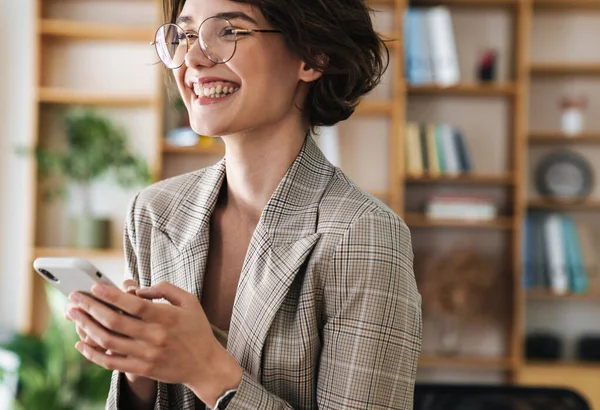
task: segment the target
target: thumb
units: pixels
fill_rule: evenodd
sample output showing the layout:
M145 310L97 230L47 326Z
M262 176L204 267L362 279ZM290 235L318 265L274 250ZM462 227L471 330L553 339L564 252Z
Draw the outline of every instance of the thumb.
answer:
M133 280L129 279L124 281L122 285L122 289L127 293L131 294L135 294L135 291L139 289L139 286L137 282Z
M136 292L137 296L147 299L165 299L173 305L176 306L184 306L186 305L191 294L167 282L159 282L161 283L148 288L138 289Z

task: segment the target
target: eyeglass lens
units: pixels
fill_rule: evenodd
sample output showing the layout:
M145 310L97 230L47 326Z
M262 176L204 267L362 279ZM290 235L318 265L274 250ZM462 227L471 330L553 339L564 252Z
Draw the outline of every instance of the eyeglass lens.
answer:
M202 51L209 59L215 63L224 63L230 60L235 52L237 36L228 20L217 17L211 17L203 22L199 29L199 44ZM188 50L195 40L196 36L194 33L185 32L178 26L174 24L165 24L158 29L155 38L155 46L159 57L166 67L173 69L180 67L183 63Z

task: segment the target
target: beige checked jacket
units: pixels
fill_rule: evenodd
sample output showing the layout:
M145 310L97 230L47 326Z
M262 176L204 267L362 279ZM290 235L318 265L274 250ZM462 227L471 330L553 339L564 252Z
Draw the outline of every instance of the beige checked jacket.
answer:
M227 348L244 369L242 382L227 410L322 409L412 409L415 377L421 345L421 302L413 272L413 257L410 233L404 222L384 205L358 189L340 170L329 163L310 136L264 209L251 240L243 265L234 304ZM209 246L209 223L225 173L224 159L214 166L160 182L142 191L131 203L125 230L126 275L138 281L143 288L164 280L200 297ZM186 386L159 383L155 409L204 409L203 405ZM118 409L121 374L114 372L107 404L108 409Z

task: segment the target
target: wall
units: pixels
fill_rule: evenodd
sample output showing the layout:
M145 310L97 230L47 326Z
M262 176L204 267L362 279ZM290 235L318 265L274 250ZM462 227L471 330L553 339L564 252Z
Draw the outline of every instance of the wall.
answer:
M0 42L0 95L0 328L15 327L24 321L25 298L24 279L27 275L26 266L29 255L30 233L28 229L28 208L23 205L28 204L30 192L28 185L33 178L28 172L27 161L16 157L14 153L14 145L27 143L33 134L31 119L33 107L32 100L33 93L34 19L34 0L2 0L0 4L0 38L10 40ZM18 32L18 41L14 38Z

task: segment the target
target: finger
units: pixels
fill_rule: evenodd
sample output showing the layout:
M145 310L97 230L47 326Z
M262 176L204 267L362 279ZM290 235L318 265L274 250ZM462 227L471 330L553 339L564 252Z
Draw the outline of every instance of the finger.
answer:
M139 289L140 288L137 282L133 280L130 279L123 281L122 288L126 293L135 294L135 291Z
M130 356L119 356L107 354L100 349L94 348L82 342L78 342L75 346L80 353L90 361L108 370L117 370L122 372L147 377L152 368L146 361Z
M101 284L95 284L92 288L92 294L105 302L138 318L142 318L150 322L157 320L157 309L153 308L153 303L150 302L141 298L136 295L131 295L123 292L116 288L115 288Z
M118 312L104 303L82 293L77 292L69 296L77 305L78 309L91 316L96 321L107 329L125 336L145 340L148 336L149 329L148 324L136 319ZM152 305L151 303L132 295L126 295L117 289L113 289L124 297L130 298L136 301Z
M76 327L76 331L81 341L86 343L93 347L99 347L85 332L81 327L77 325Z
M147 345L143 342L119 335L109 331L84 312L80 312L77 318L77 325L97 347L101 348L105 351L109 350L113 353L126 356L139 354L148 350ZM84 341L91 346L94 344Z
M185 306L189 303L191 294L167 282L159 282L161 283L148 288L139 289L136 293L140 297L148 299L165 299L175 306Z

